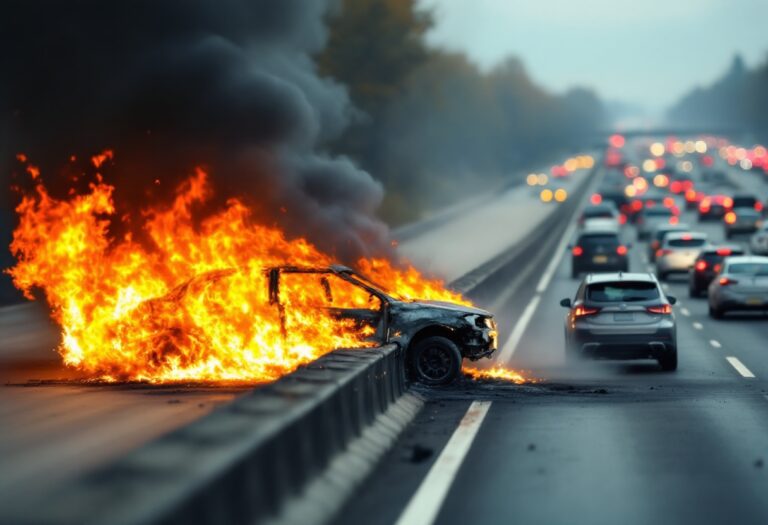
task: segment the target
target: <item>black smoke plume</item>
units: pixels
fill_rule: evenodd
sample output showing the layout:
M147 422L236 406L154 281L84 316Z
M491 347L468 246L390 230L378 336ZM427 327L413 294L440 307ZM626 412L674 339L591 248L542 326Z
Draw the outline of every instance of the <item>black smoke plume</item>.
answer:
M4 191L9 185L16 152L22 151L41 167L47 186L55 186L62 164L73 155L84 158L107 147L115 151L115 161L107 170L108 181L116 183L119 197L138 204L169 191L198 164L208 168L217 195L243 196L256 206L261 220L280 225L291 235L304 236L342 260L385 252L387 229L373 215L383 196L379 183L347 159L322 153L324 145L344 131L352 111L345 87L318 75L311 57L325 46L324 18L333 0L142 0L120 1L90 0L12 0L4 3L0 17L0 150Z

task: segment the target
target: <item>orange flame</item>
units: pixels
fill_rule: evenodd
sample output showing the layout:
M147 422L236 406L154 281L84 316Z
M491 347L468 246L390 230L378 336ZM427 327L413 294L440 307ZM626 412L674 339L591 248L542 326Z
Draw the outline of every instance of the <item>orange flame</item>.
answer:
M25 194L17 208L20 219L10 248L19 261L7 272L30 300L34 289L41 288L63 333L59 351L65 363L101 380L266 382L275 379L335 348L369 346L372 328L364 328L330 315L324 295L310 292L312 274L285 275L280 288L282 309L269 302L267 267L286 265L319 267L331 264L333 259L302 238L288 239L280 229L253 223L249 207L234 197L220 210L195 223L191 213L212 195L206 173L199 169L178 188L172 204L143 210L139 216L149 241L139 243L128 233L118 240L110 234L111 221L116 219L115 188L98 177L82 195L73 191L63 201L52 197L38 178L34 193ZM445 289L441 281L427 280L414 267L401 270L384 259L359 260L358 269L403 298L453 301L470 304L458 294ZM370 307L370 296L340 279L333 282L334 306ZM106 153L92 158L96 167L112 155Z
M484 369L468 366L464 366L462 369L463 373L473 379L496 379L508 381L517 384L536 382L535 380L524 377L520 371L497 365L490 368Z

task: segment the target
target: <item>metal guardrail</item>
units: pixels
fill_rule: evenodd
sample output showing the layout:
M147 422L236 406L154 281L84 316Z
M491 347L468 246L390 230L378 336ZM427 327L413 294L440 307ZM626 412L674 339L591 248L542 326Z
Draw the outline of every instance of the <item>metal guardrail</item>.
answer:
M394 344L379 348L335 351L275 382L253 391L207 416L138 449L112 464L57 490L35 505L26 502L17 509L6 509L3 513L10 523L79 525L94 524L252 524L275 516L285 501L301 492L310 481L327 467L336 454L344 449L395 402L406 390L403 351Z

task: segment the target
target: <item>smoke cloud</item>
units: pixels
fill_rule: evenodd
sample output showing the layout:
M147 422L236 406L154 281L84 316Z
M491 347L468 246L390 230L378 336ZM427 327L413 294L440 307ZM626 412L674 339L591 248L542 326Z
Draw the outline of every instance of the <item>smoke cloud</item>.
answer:
M343 260L387 251L387 227L373 216L384 195L380 184L349 160L323 153L324 145L341 134L354 114L345 87L318 75L311 57L324 47L326 36L324 17L335 2L316 0L135 0L130 2L13 0L5 3L0 28L0 147L4 176L12 171L14 154L22 150L42 168L47 186L52 187L64 161L72 155L90 155L104 148L115 149L115 161L108 171L109 181L117 183L119 196L138 204L169 191L198 164L207 167L219 196L243 196L255 205L260 219L281 225L292 235L302 235ZM5 189L11 180L0 179Z

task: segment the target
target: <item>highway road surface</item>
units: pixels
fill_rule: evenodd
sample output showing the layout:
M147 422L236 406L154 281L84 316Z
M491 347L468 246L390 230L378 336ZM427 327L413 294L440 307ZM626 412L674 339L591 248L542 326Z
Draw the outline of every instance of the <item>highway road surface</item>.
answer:
M564 365L563 321L566 311L559 304L560 299L574 296L578 281L570 278L570 258L564 240L547 255L551 265L539 264L510 297L501 290L496 308L506 340L503 351L511 366L525 369L541 382L521 387L498 382L475 383L469 380L440 390L419 389L428 405L337 519L338 524L421 524L514 523L529 524L768 523L768 316L758 313L717 320L708 318L706 299L689 299L685 276L664 285L669 295L677 296L679 370L665 373L652 361L587 363L570 369ZM682 219L717 242L724 238L721 223L697 223L695 215L687 211ZM764 197L768 188L758 175L732 170L732 179ZM647 260L645 243L633 241L630 271L653 270ZM626 226L625 237L634 239L634 229Z

